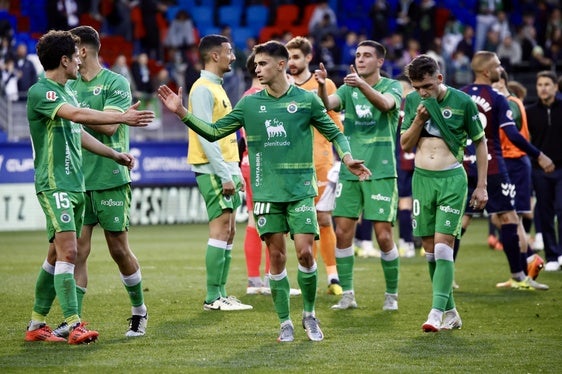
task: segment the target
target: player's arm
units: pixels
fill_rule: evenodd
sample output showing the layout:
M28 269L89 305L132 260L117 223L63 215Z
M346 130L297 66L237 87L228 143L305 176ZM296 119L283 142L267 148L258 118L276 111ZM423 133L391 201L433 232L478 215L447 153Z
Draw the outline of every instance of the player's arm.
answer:
M139 111L137 108L141 102L137 102L130 107L125 113L113 112L106 112L85 108L76 107L67 103L62 104L56 112L56 116L78 123L89 125L103 125L121 123L136 127L144 127L151 123L155 117L154 112L145 110Z
M112 159L118 163L126 166L130 169L133 169L135 158L131 155L126 153L122 153L118 152L111 148L105 145L99 141L86 131L82 130L81 133L81 141L82 147L95 154Z
M323 64L324 63L320 63L319 69L315 70L314 76L318 84L318 94L327 110L338 110L341 106L341 102L339 96L333 94L329 95L326 86L327 72Z
M425 107L415 98L418 98L417 94L411 94L406 97L404 109L405 114L401 128L400 142L402 149L406 152L412 152L417 145L424 125L429 118L429 113Z
M311 104L312 113L311 124L316 127L321 134L332 143L339 157L349 170L361 180L365 180L371 175L371 171L365 166L363 160L354 160L351 153L351 149L347 138L339 129L331 118L327 114L325 109L316 97L312 97Z
M131 104L131 98L132 96L129 82L123 76L118 76L117 78L111 81L111 86L106 90L111 93L105 99L103 103L103 111L121 113L125 112ZM91 129L107 136L113 136L118 129L121 123L113 123L115 124L97 125L86 125Z
M390 93L382 93L376 90L372 87L362 78L358 75L353 65L350 65L350 73L344 79L345 84L352 87L357 87L375 108L384 113L392 110L397 107L397 100L395 96ZM401 98L401 91L399 95Z
M221 119L214 123L210 123L202 120L188 112L187 108L181 102L182 88L180 87L177 94L172 91L168 86L163 85L158 88L158 96L167 109L175 113L182 121L185 125L209 141L215 141L224 137L234 132L243 126L244 120L242 111L238 110L239 104L231 112ZM240 102L245 101L243 98Z
M85 124L87 127L97 132L108 136L112 136L116 132L120 125L119 123L115 124L93 125L92 125ZM107 109L103 112L108 112L123 113L119 111L112 109Z
M517 129L514 123L501 127L501 128L512 143L520 149L525 152L532 157L537 159L537 161L543 170L548 173L554 171L555 166L551 159L524 138Z
M470 203L474 209L478 209L479 210L484 208L488 200L487 187L488 152L485 138L483 135L482 137L474 141L476 158L477 174L477 185L471 197Z

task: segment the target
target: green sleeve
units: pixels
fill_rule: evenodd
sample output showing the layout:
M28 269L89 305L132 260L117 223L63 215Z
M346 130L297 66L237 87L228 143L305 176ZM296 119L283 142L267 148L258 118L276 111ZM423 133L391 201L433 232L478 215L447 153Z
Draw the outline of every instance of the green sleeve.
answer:
M244 122L243 103L245 102L244 97L233 109L231 112L214 123L207 122L199 118L188 112L186 116L182 118L182 122L188 127L207 140L213 142L219 139L223 138L244 126Z

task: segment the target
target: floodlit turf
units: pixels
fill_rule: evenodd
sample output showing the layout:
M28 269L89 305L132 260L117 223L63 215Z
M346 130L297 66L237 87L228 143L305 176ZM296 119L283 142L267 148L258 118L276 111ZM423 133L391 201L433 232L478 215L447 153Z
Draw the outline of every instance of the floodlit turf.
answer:
M31 313L35 280L47 248L44 232L0 232L0 372L84 372L111 373L223 372L236 370L240 372L351 373L358 372L415 373L426 372L539 373L560 372L562 364L562 272L542 273L538 280L550 285L551 290L531 292L495 289L496 282L508 280L508 268L504 253L490 250L486 245L487 227L486 221L476 220L465 236L457 264L456 280L461 287L456 293L457 306L464 322L462 330L434 334L422 332L421 327L431 306L431 291L425 258L419 257L401 260L399 312L382 312L384 287L380 260L356 258L355 285L358 309L349 311L329 310L339 297L326 294L326 280L323 262L319 260L320 270L317 311L325 336L323 343L308 342L300 324L302 303L299 297L291 297L292 317L295 327L295 341L291 343L276 343L279 326L270 296L245 296L246 272L242 243L245 226L239 226L228 290L255 308L250 312L204 312L202 308L205 285L204 255L207 233L207 225L132 227L130 235L131 246L141 262L146 303L149 309L148 335L140 338L124 338L131 309L115 265L110 258L100 231L96 231L92 253L89 263L90 281L84 304L84 320L101 335L98 342L87 346L70 346L64 343L24 343L25 328ZM296 286L296 261L291 241L288 272L292 286ZM57 303L47 320L54 329L63 318Z

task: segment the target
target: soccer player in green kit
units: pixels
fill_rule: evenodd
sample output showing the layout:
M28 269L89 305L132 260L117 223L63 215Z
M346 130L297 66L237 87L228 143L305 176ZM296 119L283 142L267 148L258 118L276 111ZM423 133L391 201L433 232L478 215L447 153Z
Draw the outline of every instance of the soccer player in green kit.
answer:
M86 343L97 339L99 333L85 329L78 310L74 272L77 250L77 238L80 234L83 220L85 187L82 169L82 147L131 168L135 159L129 154L118 152L102 144L82 129L80 123L99 125L117 123L145 126L153 120L154 112L136 110L138 103L123 113L102 112L78 107L75 96L65 84L70 79L76 79L81 60L78 55L77 45L79 38L66 31L51 31L41 37L37 45L37 53L46 75L29 89L27 111L34 154L35 184L39 202L46 216L48 239L50 243L48 258L44 261L36 283L34 305L25 341L67 341L54 335L45 321L55 297L59 300L65 321L70 327L68 344Z
M371 174L361 161L352 159L347 140L327 114L325 108L315 94L289 84L286 74L288 52L284 45L275 40L255 46L255 70L258 78L265 89L255 94L243 97L230 113L212 124L202 121L188 112L181 102L181 87L177 95L166 86L161 86L158 91L159 96L166 107L180 117L187 126L211 141L224 137L242 127L246 132L251 171L251 178L254 197L254 214L260 235L269 247L271 268L270 284L273 301L281 326L278 342L294 341L294 328L290 318L289 291L290 287L286 269L286 247L285 234L289 232L295 243L298 262L298 281L303 297L303 326L309 339L313 341L321 341L324 336L315 317L315 306L317 283L317 268L312 249L314 239L318 237L319 229L313 200L317 193L313 157L313 125L324 136L333 143L344 164L362 180Z
M148 317L144 299L140 266L137 259L129 246L128 238L129 214L131 198L130 175L128 169L111 160L97 155L87 150L83 150L83 169L86 187L84 225L78 241L78 252L75 270L75 276L79 315L82 315L83 298L87 288L88 278L87 260L91 249L91 240L94 227L99 223L103 229L110 253L119 268L121 278L128 293L132 308L132 314L126 336L130 337L141 336L145 334ZM69 31L80 38L79 55L82 62L79 69L80 75L76 80L69 82L69 87L75 94L81 108L89 108L103 111L124 112L131 104L131 92L129 82L122 76L102 67L99 62L100 39L97 31L90 26L79 26ZM120 152L129 152L129 127L116 123L108 125L87 125L84 130L106 145ZM68 337L68 325L64 322L53 331L56 336Z
M372 40L365 40L358 44L355 60L355 66L350 66L351 72L344 79L344 83L335 93L328 96L325 84L327 73L322 63L315 73L315 77L319 84L318 93L328 110L345 111L344 126L344 133L349 140L352 152L358 157L365 160L366 165L373 173L372 177L363 183L359 183L356 177L344 169L340 170L338 185L336 191L336 205L333 213L336 229L336 263L343 292L342 299L331 308L337 310L357 308L353 284L354 255L353 240L357 223L359 217L372 221L377 241L381 251L381 262L386 284L383 310L398 310L399 253L393 238L392 225L396 218L398 202L397 175L395 154L396 138L402 94L402 87L398 81L381 76L380 72L386 53L384 46Z
M416 146L415 167L412 182L413 204L413 225L414 235L421 237L426 256L433 291L432 296L432 308L422 328L424 332L437 332L442 329L449 330L462 328L462 321L456 308L453 293L454 268L453 249L455 238L460 235L463 215L466 203L468 185L466 172L462 164L467 137L474 143L476 152L477 178L477 185L470 199L471 206L477 209L483 209L488 200L487 187L487 171L488 163L486 139L476 106L469 96L463 92L443 84L443 77L435 60L426 55L419 55L406 66L405 73L409 78L415 91L406 96L400 142L405 151L410 151Z

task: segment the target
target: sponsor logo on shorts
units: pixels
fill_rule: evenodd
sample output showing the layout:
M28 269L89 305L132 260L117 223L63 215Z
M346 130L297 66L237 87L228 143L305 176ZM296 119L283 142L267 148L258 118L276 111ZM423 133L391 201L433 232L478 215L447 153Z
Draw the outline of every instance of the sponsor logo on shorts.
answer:
M295 212L300 213L311 212L315 211L315 207L311 206L303 205L296 208L295 207Z
M449 206L442 206L442 205L438 207L440 210L446 213L452 213L458 215L460 215L460 210L455 208L453 208Z
M412 227L414 230L417 226L417 222L416 219L412 219Z
M265 226L265 225L267 222L266 218L264 216L260 216L257 221L258 226L261 227Z
M60 217L60 221L64 223L69 223L71 221L71 217L69 213L63 212Z
M110 200L101 200L100 203L102 206L117 207L117 206L120 207L124 206L124 201L118 200L108 199Z
M391 198L387 196L382 195L379 193L380 194L372 195L371 194L371 199L377 201L381 201L390 202L391 200Z

